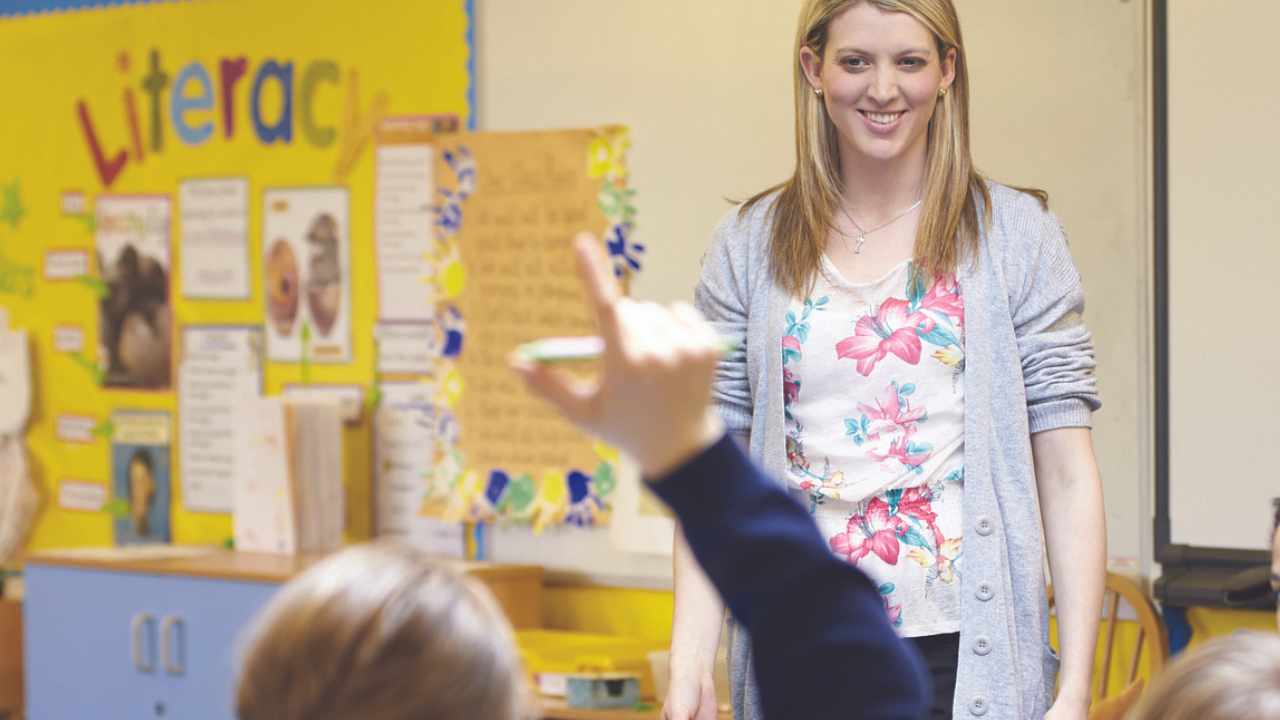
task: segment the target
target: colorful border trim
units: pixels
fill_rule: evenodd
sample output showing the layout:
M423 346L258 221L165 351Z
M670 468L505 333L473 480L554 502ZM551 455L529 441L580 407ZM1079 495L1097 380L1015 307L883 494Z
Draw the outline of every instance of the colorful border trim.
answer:
M476 19L475 10L475 0L464 0L465 12L467 17L466 44L468 49L467 72L468 83L466 96L468 108L467 129L475 132L478 128L478 118L476 88L476 68L477 48L475 36Z
M113 6L133 5L172 2L181 2L186 0L0 0L0 18L21 16L63 11L95 10L106 9Z

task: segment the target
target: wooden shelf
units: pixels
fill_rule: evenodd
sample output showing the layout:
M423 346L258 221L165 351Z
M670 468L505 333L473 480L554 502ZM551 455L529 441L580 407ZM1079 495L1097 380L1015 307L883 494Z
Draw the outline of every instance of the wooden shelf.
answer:
M25 557L26 564L157 575L174 575L219 580L283 584L324 558L325 554L281 555L232 551L211 547L184 546L144 547L130 548L97 548L41 551ZM541 623L541 590L544 572L540 566L460 561L452 559L439 560L482 582L494 596L516 629L537 628Z
M325 557L327 553L288 555L231 551L212 547L176 546L169 548L147 548L102 548L51 550L34 553L25 558L25 563L125 572L202 577L216 579L281 583L286 582ZM468 562L446 559L442 561L464 573L489 579L523 577L533 574L541 575L543 570L539 566Z

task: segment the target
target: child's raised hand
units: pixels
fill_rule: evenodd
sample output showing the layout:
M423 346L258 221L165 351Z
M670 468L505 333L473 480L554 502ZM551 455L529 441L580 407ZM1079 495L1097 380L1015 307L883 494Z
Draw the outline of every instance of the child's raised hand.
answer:
M587 431L620 448L636 459L646 477L660 476L715 442L724 430L709 404L712 377L722 349L717 334L690 305L681 302L669 307L634 301L622 296L599 241L587 232L575 238L578 272L586 287L588 301L596 312L604 347L600 376L588 382L561 370L513 356L510 363L532 392L554 405L565 417Z

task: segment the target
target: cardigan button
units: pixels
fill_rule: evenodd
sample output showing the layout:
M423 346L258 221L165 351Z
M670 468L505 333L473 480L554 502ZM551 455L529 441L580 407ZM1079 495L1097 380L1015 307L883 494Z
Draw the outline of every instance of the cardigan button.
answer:
M994 525L990 519L986 517L982 517L978 521L976 528L979 535L984 536L990 536L994 530Z
M973 698L969 704L969 710L972 715L980 717L986 714L989 708L985 697L980 695Z
M987 656L992 650L992 646L988 638L984 636L979 636L974 642L972 650L977 656Z
M979 584L975 594L978 600L985 602L989 601L995 596L991 585L984 581Z

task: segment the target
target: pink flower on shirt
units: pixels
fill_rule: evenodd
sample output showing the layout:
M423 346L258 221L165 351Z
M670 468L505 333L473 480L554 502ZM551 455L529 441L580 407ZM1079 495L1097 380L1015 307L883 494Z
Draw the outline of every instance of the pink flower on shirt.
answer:
M935 547L940 547L945 540L941 531L937 524L938 515L932 506L935 494L940 494L940 490L935 493L934 489L925 485L905 489L898 498L897 507L899 514L915 519L926 526L932 534Z
M846 532L837 534L829 539L829 545L834 552L852 564L856 563L872 552L888 565L897 565L900 548L899 536L906 533L909 529L904 521L895 514L891 516L889 507L879 496L868 503L864 514L854 514L849 519Z
M800 381L790 368L784 368L783 372L784 380L784 403L790 404L795 402L798 398L800 387Z
M837 357L856 360L858 373L868 377L879 361L891 353L913 366L919 363L922 346L917 330L923 322L930 322L918 312L911 312L907 301L891 297L884 301L874 317L867 315L860 318L855 325L855 335L840 341L836 346Z
M908 468L919 468L932 455L932 444L912 441L913 436L919 431L919 422L926 418L925 408L913 408L906 392L895 382L886 386L878 395L874 405L859 403L858 408L864 415L858 429L865 429L865 434L859 433L858 444L868 443L867 456L878 462L892 459Z
M882 584L878 587L878 591L881 597L885 611L892 626L896 628L901 627L903 621L902 614L902 604L892 605L890 600L896 589L895 583L887 582Z
M964 309L963 302L955 275L939 277L920 301L921 309L945 315L958 326L963 325Z

